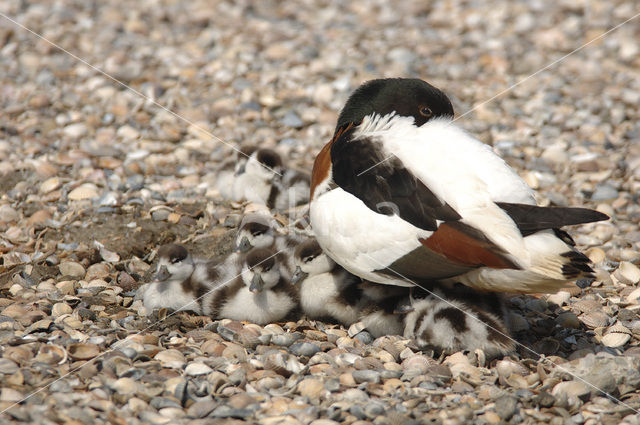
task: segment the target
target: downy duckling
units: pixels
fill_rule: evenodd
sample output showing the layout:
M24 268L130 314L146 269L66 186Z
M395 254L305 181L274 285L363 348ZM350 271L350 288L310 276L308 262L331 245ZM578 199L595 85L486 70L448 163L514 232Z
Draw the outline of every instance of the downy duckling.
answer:
M294 261L296 269L291 282L299 285L301 307L304 314L311 319L328 319L349 326L357 321L359 317L359 311L357 305L361 301L362 291L359 287L361 279L345 270L324 253L315 239L308 239L297 247L294 254Z
M273 184L274 178L282 175L283 171L282 159L278 153L270 149L259 149L251 154L245 165L244 169L237 176L233 184L233 199L237 201L241 201L245 200L262 204L272 208L275 201L275 195L278 193Z
M408 311L410 288L384 285L365 281L359 285L362 292L362 297L358 306L359 310L359 320L367 331L375 338L385 335L402 335L404 331L404 314Z
M273 206L276 210L283 211L291 209L302 204L308 203L310 191L310 175L294 169L290 168L284 171L282 175L274 180L274 186L276 191Z
M280 271L285 279L289 281L292 277L295 269L295 265L293 259L293 255L295 248L303 239L293 233L283 234L276 231L276 223L273 218L264 214L255 213L245 215L240 225L236 238L236 250L240 252L246 252L252 248L269 248L276 251L280 265Z
M158 262L156 272L152 280L144 290L143 303L146 308L151 310L159 308L182 309L201 313L200 304L195 300L205 292L208 272L198 272L199 278L194 280L194 272L198 266L202 270L203 263L197 264L184 246L176 244L166 244L158 249Z
M229 285L221 289L215 299L211 309L211 314L217 318L225 318L242 321L248 321L262 325L283 320L295 311L298 305L298 294L289 282L283 279L279 272L280 266L275 251L267 248L254 248L246 254L242 268L242 274Z
M220 165L216 171L217 177L216 175L215 186L223 198L228 199L233 199L233 189L234 183L237 177L244 172L248 160L251 155L257 148L256 146L250 145L248 146L242 146L229 158Z
M515 344L505 323L505 310L501 296L497 294L480 294L467 287L464 292L476 292L477 298L465 293L462 297L456 296L457 290L452 291L436 289L432 291L435 295L430 294L420 298L411 298L412 311L407 314L404 321L405 326L404 337L413 339L420 348L427 348L446 354L450 354L462 350L482 349L488 359L507 354L515 350ZM464 297L467 301L459 301Z

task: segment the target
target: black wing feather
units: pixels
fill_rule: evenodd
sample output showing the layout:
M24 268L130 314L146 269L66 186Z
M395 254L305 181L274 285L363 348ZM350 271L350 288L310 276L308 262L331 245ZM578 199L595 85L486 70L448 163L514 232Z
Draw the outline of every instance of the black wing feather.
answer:
M584 208L564 207L542 207L534 205L498 202L497 205L505 211L512 219L516 224L523 236L527 236L541 230L559 228L563 226L595 222L610 219L607 215L594 210Z
M400 160L394 157L385 161L385 156L381 150L380 144L369 138L351 140L353 130L347 130L332 144L331 153L333 180L338 186L362 200L368 208L375 212L387 215L397 214L404 220L421 229L434 231L438 228L436 220L447 221L457 221L462 217L451 207L442 201L426 186L406 169Z

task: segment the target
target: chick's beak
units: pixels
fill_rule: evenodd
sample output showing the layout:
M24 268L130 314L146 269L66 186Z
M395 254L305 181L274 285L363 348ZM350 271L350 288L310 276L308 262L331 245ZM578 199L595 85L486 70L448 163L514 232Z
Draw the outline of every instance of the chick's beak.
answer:
M249 290L253 293L258 293L262 291L264 286L264 282L260 274L261 273L256 272L253 277L251 283Z
M303 272L300 266L297 266L293 275L291 281L292 284L296 284L304 280L308 275L308 273Z
M153 280L156 281L162 282L167 280L170 276L170 274L166 266L161 266L155 275L154 274Z
M251 247L251 245L248 238L245 235L241 240L239 245L237 246L236 251L241 252L247 252Z

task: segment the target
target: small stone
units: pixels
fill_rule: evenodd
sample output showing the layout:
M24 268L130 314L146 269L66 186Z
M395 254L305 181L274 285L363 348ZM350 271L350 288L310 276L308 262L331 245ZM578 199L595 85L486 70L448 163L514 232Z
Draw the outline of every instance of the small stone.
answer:
M0 222L10 223L11 222L17 221L19 218L17 211L8 205L3 205L1 206L0 207Z
M294 354L299 356L303 356L310 357L322 350L317 345L312 343L306 342L296 343L290 346L289 351Z
M517 400L514 396L506 395L495 400L495 412L499 415L501 419L507 421L515 414L517 407Z
M554 405L555 401L555 397L551 394L545 391L541 391L538 395L536 395L533 399L534 404L540 407L546 408L551 407Z
M565 312L558 315L556 319L556 323L558 323L561 327L575 329L580 329L580 321L577 316L573 313L569 312Z
M3 374L10 375L16 373L19 369L19 367L16 363L9 359L5 358L0 358L0 373Z
M616 199L618 196L618 191L613 187L606 184L602 184L597 186L595 191L590 198L594 201L598 201Z
M356 370L351 373L356 383L361 383L365 382L378 383L380 382L380 372L373 370Z
M634 285L640 282L640 270L637 266L630 262L622 261L619 266L617 270L614 272L614 276L621 282L627 285Z
M562 306L568 302L571 297L571 293L564 291L558 291L557 293L550 295L547 299L547 301L555 304L559 306Z
M73 261L67 261L62 263L58 266L60 271L61 275L66 276L72 277L78 279L82 279L85 275L85 268L80 263Z
M282 119L281 122L284 125L289 127L298 128L302 127L304 123L301 119L296 113L292 111L288 111Z
M590 395L591 390L588 385L580 381L567 381L556 384L552 391L552 395L557 397L560 395L564 395L568 398L573 397L578 398L584 401L588 400Z
M295 341L299 339L299 335L295 335L291 333L284 333L282 334L276 334L272 336L271 340L271 344L280 346L287 347L291 346Z
M82 137L86 135L88 131L87 126L83 123L75 123L66 126L63 131L65 135L71 138L78 138Z
M191 376L205 375L211 373L213 370L208 366L203 363L195 362L196 363L191 363L186 366L185 370L185 374Z
M95 357L99 354L99 348L96 344L80 343L76 343L74 344L70 344L67 348L70 357L76 360L87 360L91 359Z
M134 379L128 377L124 377L117 380L111 384L111 388L116 392L121 395L131 395L135 393L138 389L138 385Z
M206 417L218 407L218 404L212 400L205 400L203 401L198 401L190 406L187 410L187 416L194 418L202 418Z
M322 396L326 391L323 384L320 380L312 378L307 378L298 383L298 391L302 396L307 397L311 400L316 400Z

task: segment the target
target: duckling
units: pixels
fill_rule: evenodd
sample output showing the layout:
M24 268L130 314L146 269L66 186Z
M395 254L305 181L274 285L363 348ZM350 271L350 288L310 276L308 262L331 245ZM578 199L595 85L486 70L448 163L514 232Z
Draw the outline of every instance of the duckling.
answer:
M410 288L406 287L393 287L365 281L359 285L363 295L358 305L359 313L359 321L368 332L375 338L385 335L402 335L404 331L404 314L408 311Z
M310 175L294 169L290 168L284 171L282 175L274 180L274 185L276 192L274 196L273 208L280 211L284 211L309 202L310 186Z
M283 234L276 231L276 223L274 219L268 215L255 213L245 215L240 225L236 238L236 250L240 252L246 252L252 248L270 248L276 250L280 266L280 271L285 279L289 281L292 277L295 269L295 265L293 259L293 253L296 246L304 239L294 233Z
M250 155L243 169L239 170L239 173L233 183L232 196L234 200L239 201L245 200L266 205L272 209L277 191L273 184L274 178L282 175L283 171L283 164L280 155L276 152L270 149L263 149L257 150Z
M224 199L233 199L233 186L237 177L244 172L248 160L251 155L258 147L249 144L248 146L242 146L230 157L221 163L219 167L215 171L216 178L215 181L215 187Z
M144 306L149 309L165 308L190 310L197 313L201 312L200 304L195 300L205 292L206 285L203 281L209 278L209 273L205 264L196 262L184 246L176 244L166 244L158 249L158 262L156 272L152 280L144 290L143 299ZM199 267L198 279L194 279L194 271Z
M294 254L294 261L296 265L296 269L291 281L294 284L299 284L300 302L303 313L310 319L328 319L349 326L358 320L359 312L357 305L361 298L362 290L358 287L361 279L345 270L324 253L315 239L308 239L297 247Z
M226 318L243 321L249 321L261 325L282 320L294 313L298 305L298 294L294 287L280 275L280 265L274 250L266 248L254 248L246 254L243 263L241 275L227 286L221 289L215 298L210 310L212 316L218 318Z
M449 354L462 350L482 349L487 358L493 358L507 354L515 350L515 344L506 325L504 303L499 294L480 294L468 288L464 291L471 291L475 293L476 297L471 294L458 294L459 290L436 289L430 294L422 298L411 297L412 311L407 314L404 320L404 337L415 340L418 347L432 349L445 354ZM468 301L459 301L460 295Z

